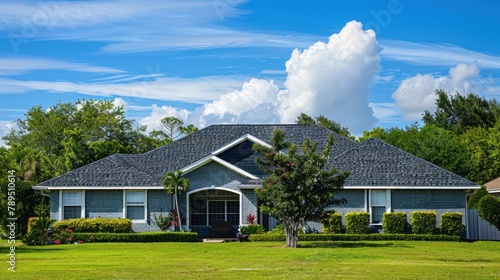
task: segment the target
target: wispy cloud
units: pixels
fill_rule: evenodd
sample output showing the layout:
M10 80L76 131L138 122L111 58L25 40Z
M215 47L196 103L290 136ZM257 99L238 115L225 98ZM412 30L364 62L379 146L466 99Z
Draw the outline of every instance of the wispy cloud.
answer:
M221 95L239 88L245 79L244 77L224 76L209 76L197 78L157 78L153 80L127 83L79 83L63 81L45 81L33 80L29 81L4 78L0 78L0 93L13 93L5 90L15 88L17 92L25 92L38 90L50 92L63 93L76 93L94 96L119 96L136 97L148 99L171 101L176 101L188 103L197 103L201 104L211 101L220 97Z
M8 57L0 58L0 75L6 76L11 75L16 75L39 70L61 70L78 72L97 73L124 73L125 71L113 68L96 66L83 63L77 63L45 58L14 56L16 57Z
M380 40L380 43L383 48L381 55L384 60L392 60L403 61L419 65L452 66L462 63L470 63L477 61L479 67L483 68L500 69L500 56L490 55L475 51L465 49L461 47L447 44L414 43L405 41L389 40Z
M225 20L250 12L238 8L245 1L231 0L188 0L150 1L146 4L138 1L104 1L43 2L27 1L3 4L0 13L0 29L8 32L10 37L16 37L16 41L24 42L33 39L75 41L92 41L105 43L101 50L106 53L128 53L154 51L170 49L193 49L227 47L306 47L314 40L312 36L297 34L272 33L253 31L242 31L226 27Z

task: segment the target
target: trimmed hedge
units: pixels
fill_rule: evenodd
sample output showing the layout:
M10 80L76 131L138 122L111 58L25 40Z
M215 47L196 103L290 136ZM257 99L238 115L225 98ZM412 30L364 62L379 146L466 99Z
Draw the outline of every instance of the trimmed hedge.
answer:
M86 243L91 242L160 242L198 242L198 234L194 232L147 232L145 233L72 233L72 241L79 241L81 240ZM58 235L55 235L51 238L55 241L58 237Z
M413 211L410 215L410 221L412 228L412 232L415 234L432 234L436 232L436 219L437 213L434 211Z
M407 214L404 212L396 212L392 213L384 213L383 216L383 229L384 233L389 234L405 234L407 231Z
M298 239L300 241L450 241L457 242L462 240L459 236L441 235L394 234L299 234ZM256 234L249 237L250 241L258 242L279 241L286 241L286 235L268 234Z
M366 212L350 212L345 215L346 225L346 233L349 234L365 234L370 231L369 230L370 218L370 214Z
M95 218L91 219L85 218L80 218L76 219L64 220L59 222L55 222L52 226L55 233L59 233L72 229L73 232L84 233L130 233L132 230L132 221L128 219L118 218Z
M342 233L342 228L343 230L342 223L342 215L339 213L332 212L328 212L323 215L322 220L322 232L325 233Z
M453 235L460 236L463 232L464 231L464 227L462 223L462 213L460 212L446 212L441 215L441 221L440 223L441 233L447 235Z

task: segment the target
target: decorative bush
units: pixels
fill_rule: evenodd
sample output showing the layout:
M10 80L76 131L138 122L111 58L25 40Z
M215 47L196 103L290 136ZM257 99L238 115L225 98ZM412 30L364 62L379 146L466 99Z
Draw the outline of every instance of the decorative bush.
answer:
M246 220L247 220L247 224L248 224L252 225L257 224L257 220L256 216L252 214L248 214Z
M325 233L342 233L342 216L340 213L336 213L333 211L329 211L324 214L322 218L322 232Z
M346 225L346 233L349 234L366 234L369 230L370 218L370 214L366 212L350 212L345 215Z
M463 228L462 219L462 213L460 212L446 212L441 215L441 220L440 225L441 233L447 235L453 235L460 236L463 232L464 226Z
M166 231L171 228L174 217L173 216L171 212L164 214L161 211L160 213L158 216L155 214L154 213L153 218L156 224L162 231Z
M250 225L242 226L240 227L241 233L246 234L260 234L264 232L265 230L263 226L259 224L248 224Z
M415 234L434 234L436 231L436 219L437 213L434 211L413 211L410 216L410 221L412 228L412 232Z
M406 233L407 227L407 214L404 212L396 212L394 213L384 213L383 216L383 229L384 233L389 234L402 234Z
M76 232L83 233L81 232L96 233L100 232L105 233L131 233L132 224L131 220L127 219L117 218L97 218L89 219L79 218L77 219L65 220L53 223L53 228L55 233L60 233L68 229L72 229L74 233Z
M457 242L462 240L459 236L442 235L404 234L298 234L299 241L452 241ZM255 242L268 242L275 241L284 242L286 238L284 234L279 235L277 234L258 234L249 236L249 240Z
M270 231L268 231L268 234L273 235L271 234L276 234L280 235L281 234L285 234L284 225L282 224L277 224L275 228Z
M43 245L47 244L48 238L48 229L54 221L47 217L32 217L28 219L27 230L28 233L21 238L24 244L31 245Z

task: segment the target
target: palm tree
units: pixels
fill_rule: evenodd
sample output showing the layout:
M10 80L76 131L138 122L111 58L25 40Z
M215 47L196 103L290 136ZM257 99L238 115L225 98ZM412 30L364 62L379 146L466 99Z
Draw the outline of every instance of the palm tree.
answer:
M189 187L189 182L187 178L182 177L182 170L178 170L175 172L168 172L163 176L162 181L163 185L166 190L168 194L174 194L174 209L176 209L178 215L179 228L182 229L181 216L179 211L178 204L177 195L180 190L187 190Z

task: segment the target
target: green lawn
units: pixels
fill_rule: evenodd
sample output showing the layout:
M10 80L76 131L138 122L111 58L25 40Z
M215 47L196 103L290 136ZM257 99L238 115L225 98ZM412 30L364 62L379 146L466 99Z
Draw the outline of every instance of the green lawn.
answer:
M293 249L283 248L281 242L211 243L100 243L73 245L59 245L30 247L21 245L16 248L17 265L15 273L9 272L6 253L8 253L7 243L3 240L0 244L1 254L5 260L1 262L4 267L0 275L0 279L335 279L496 279L500 279L500 242L477 242L473 243L404 241L354 242L299 242L301 248Z

